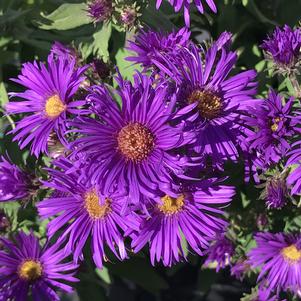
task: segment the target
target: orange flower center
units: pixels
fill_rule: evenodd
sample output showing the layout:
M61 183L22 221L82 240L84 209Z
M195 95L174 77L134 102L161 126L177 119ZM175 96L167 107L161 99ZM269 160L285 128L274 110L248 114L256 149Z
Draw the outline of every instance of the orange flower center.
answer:
M41 263L39 261L31 260L25 260L20 266L18 270L18 274L21 279L28 281L34 281L41 277L43 271Z
M206 119L213 119L219 116L221 112L223 107L221 98L212 92L211 91L196 89L198 90L195 90L190 94L188 98L188 104L197 103L197 107L201 116Z
M154 147L154 142L155 138L149 129L139 123L131 123L126 126L122 128L118 134L117 138L118 146L119 151L128 159L137 162L139 162L147 158L152 151Z
M104 204L100 204L100 201L98 196L95 190L91 190L85 194L84 199L85 205L84 203L85 208L92 219L99 219L105 217L111 210L111 200L107 198L105 200Z
M296 246L294 245L292 245L282 249L282 254L285 259L293 263L298 262L301 258L301 250L298 250Z
M166 215L172 215L178 212L183 208L184 204L185 197L184 194L181 194L176 198L166 195L165 196L161 198L162 204L163 205L158 205L159 210L165 214Z
M46 116L50 118L55 118L59 116L62 112L66 110L66 105L65 105L57 94L55 94L47 99L45 106L45 108Z

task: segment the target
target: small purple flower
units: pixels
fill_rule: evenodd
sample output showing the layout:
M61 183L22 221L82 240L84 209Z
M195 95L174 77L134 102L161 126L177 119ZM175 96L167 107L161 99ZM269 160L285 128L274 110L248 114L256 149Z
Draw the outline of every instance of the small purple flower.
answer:
M138 252L147 244L149 244L150 252L150 259L152 264L162 261L165 266L169 266L181 260L186 260L185 251L182 244L183 236L193 251L200 255L204 255L204 251L209 247L211 241L215 238L217 234L223 232L227 224L219 215L223 214L222 208L230 203L234 193L233 187L221 186L212 179L201 182L197 188L185 190L185 188L175 189L175 192L169 191L167 194L163 192L153 199L152 205L148 209L148 214L141 222L140 228L132 242L132 247L134 252Z
M85 105L85 101L72 101L72 98L77 91L84 78L81 74L85 71L86 67L75 69L76 60L71 61L64 56L56 58L52 55L48 55L48 67L43 63L25 63L18 78L12 80L28 89L24 92L16 93L10 93L11 96L20 98L21 101L8 103L6 109L9 114L29 113L30 115L23 118L19 121L16 127L12 132L14 135L14 141L17 140L21 149L31 143L31 153L38 157L40 153L47 153L47 141L51 132L55 132L61 142L66 145L64 135L67 129L66 124L68 117L67 113L74 114L78 114L83 112L76 107Z
M231 264L231 258L234 254L234 246L232 242L223 234L219 234L214 240L211 244L207 251L206 249L207 258L204 264L206 266L207 266L211 263L217 262L216 271L218 273L220 269L224 269L227 265Z
M45 182L45 186L56 189L51 197L40 202L37 205L39 213L42 218L48 218L56 216L48 225L48 235L51 237L57 233L59 229L63 229L62 237L70 237L65 249L73 253L74 258L76 262L82 258L82 250L90 236L93 255L93 259L98 268L102 268L103 262L106 258L105 251L106 246L110 249L117 258L121 260L127 258L127 253L125 248L123 234L130 227L135 227L135 220L131 214L125 213L122 215L123 206L128 203L125 196L121 189L114 191L107 195L101 195L96 186L91 184L90 180L86 176L80 169L73 165L71 161L61 158L55 162L56 169L49 169L48 171L52 178L49 182Z
M10 226L10 222L8 218L4 212L2 211L0 211L0 232L5 232Z
M276 28L272 36L268 37L268 39L264 41L261 46L266 52L271 59L281 68L285 69L294 67L298 61L300 57L301 39L301 31L299 28L294 30L287 25L285 25L282 29Z
M185 124L189 127L193 128L197 133L197 140L194 146L194 150L198 153L210 155L213 162L219 162L227 159L236 160L239 154L239 148L238 143L244 134L244 128L241 121L242 115L252 106L257 106L258 100L252 99L256 93L256 88L257 84L254 80L256 76L256 72L252 70L239 73L233 76L229 76L237 60L237 56L234 52L230 52L224 48L225 43L228 44L229 40L223 36L206 51L191 44L190 49L184 48L177 50L178 56L166 55L162 55L159 60L154 62L163 74L163 71L176 84L177 104L179 109L176 116L181 120L185 120Z
M141 30L136 37L134 41L129 41L128 51L129 50L136 53L136 56L127 57L126 59L133 62L137 64L141 64L145 69L154 68L155 66L153 62L154 59L159 60L159 54L169 54L173 56L177 54L177 50L182 47L189 47L191 41L189 40L190 36L190 32L187 28L182 28L177 32L173 32L168 34L161 32L155 32L151 30L145 31L146 30Z
M184 6L184 17L186 26L189 27L190 25L190 6L192 1L190 0L175 0L177 1L172 0L168 0L170 4L174 7L175 12L179 12ZM215 6L214 0L194 0L194 2L199 12L203 14L204 13L203 2L206 2L212 11L216 13L217 11L216 4ZM163 0L157 0L156 6L158 10L161 5L162 1Z
M261 271L258 278L258 282L260 283L260 288L266 288L271 293L273 292L278 294L282 291L286 291L288 290L295 293L301 288L301 249L300 244L301 234L289 234L279 233L275 234L267 232L255 234L257 246L249 252L249 261L253 268L261 267Z
M78 280L74 276L74 271L78 266L72 262L66 262L65 260L68 255L65 251L61 249L59 244L52 245L46 244L43 248L39 245L39 241L32 233L27 236L24 232L20 232L14 237L14 241L10 241L4 238L0 238L0 242L4 245L4 249L0 251L0 300L12 300L25 301L30 292L34 301L57 301L61 300L54 289L60 289L67 292L71 292L72 288L64 282L75 282Z
M74 59L76 60L78 59L78 55L75 49L72 47L64 45L61 43L57 41L55 41L52 46L51 48L51 52L54 56L58 58L61 57L66 57L71 63Z
M9 201L22 200L27 199L30 195L31 186L31 181L29 176L17 166L13 164L2 156L0 159L0 202Z
M87 10L88 14L95 23L107 21L110 19L113 11L113 7L112 0L93 0L88 3L88 8Z
M164 86L158 85L153 85L153 79L138 73L134 77L134 84L123 80L120 75L117 79L119 87L114 96L118 95L121 101L121 109L105 86L95 86L87 98L97 119L87 118L79 118L70 124L75 127L72 131L82 135L72 144L76 153L81 153L87 160L87 171L91 178L92 182L100 186L101 191L105 194L110 191L111 187L116 184L118 189L123 188L128 191L131 202L142 205L143 195L150 196L155 194L160 185L168 186L174 176L185 178L184 172L186 167L194 164L189 156L185 156L179 151L180 147L188 145L194 141L194 132L183 131L183 125L172 125L173 121L174 100L172 99L166 104L169 97Z
M249 116L245 118L246 125L254 129L248 132L246 141L248 142L250 148L260 152L262 157L263 157L266 165L279 162L286 154L290 147L290 139L296 134L300 132L296 124L301 122L300 116L297 112L293 110L293 98L291 98L283 105L281 96L273 90L270 90L268 98L259 106L249 109Z
M288 198L289 195L287 185L285 179L284 179L280 177L271 177L273 178L267 180L266 187L264 195L264 198L266 202L267 208L277 209L281 209L282 208L286 205Z
M236 262L236 263L231 266L231 276L233 276L237 279L241 281L244 279L244 276L246 272L250 270L250 266L247 260L241 260L241 259Z
M291 193L292 195L301 193L301 142L299 141L298 141L292 144L292 150L288 152L288 160L287 162L286 167L292 169L287 178L287 183L291 189Z

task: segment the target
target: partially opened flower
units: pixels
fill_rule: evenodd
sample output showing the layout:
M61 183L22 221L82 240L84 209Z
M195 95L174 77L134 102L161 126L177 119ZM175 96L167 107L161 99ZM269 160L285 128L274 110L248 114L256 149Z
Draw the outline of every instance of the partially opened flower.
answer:
M291 149L288 153L288 160L286 166L288 168L291 170L287 178L287 183L291 189L291 193L292 195L301 193L301 142L297 141L291 145Z
M286 154L290 147L290 141L300 130L297 125L297 124L301 122L300 116L297 112L293 110L293 98L291 98L283 105L281 96L273 90L271 90L267 99L259 106L249 109L248 117L245 118L246 124L247 125L254 129L248 132L246 141L248 142L250 148L260 152L261 156L264 160L266 165L279 162Z
M40 202L37 205L39 213L42 218L46 218L55 217L48 223L48 235L51 237L56 234L59 230L63 230L62 237L70 237L65 249L73 253L75 261L82 257L82 251L87 241L91 236L91 244L94 261L99 268L102 268L103 260L106 260L105 249L107 246L119 260L123 260L128 256L125 248L123 235L126 230L130 226L135 228L135 220L133 216L126 212L122 214L124 207L127 203L126 197L120 188L117 192L111 187L112 192L102 196L96 186L91 184L90 179L84 174L82 170L74 166L72 162L61 157L59 160L55 161L56 169L50 169L51 180L44 183L49 187L55 189L51 197Z
M286 180L280 177L275 176L270 179L268 179L266 183L266 187L264 193L264 198L266 202L266 204L268 208L279 209L283 208L286 204L288 200L289 196L289 193L287 185Z
M32 187L30 176L27 174L17 166L11 163L10 160L6 159L2 156L0 159L0 202L7 201L24 200L28 198L30 194Z
M10 93L11 96L21 99L21 101L15 102L10 101L6 107L8 114L17 114L24 113L29 115L22 118L12 132L14 135L14 140L17 140L21 149L31 143L31 152L37 156L41 153L47 152L47 140L51 132L55 132L62 143L66 143L64 136L66 129L66 122L68 118L68 114L77 114L82 112L77 107L86 103L83 101L72 101L72 98L77 91L81 82L85 79L82 75L86 67L75 69L76 59L71 60L64 56L55 58L52 54L48 56L48 67L43 63L25 63L18 78L12 80L28 89L23 92L15 93Z
M27 235L22 231L15 236L13 241L4 238L0 238L0 242L3 244L3 248L0 252L0 299L6 300L27 301L30 293L34 301L59 301L60 299L55 290L59 289L70 293L73 289L65 282L75 282L78 280L73 277L78 266L72 262L66 262L67 253L57 244L51 246L47 244L43 247L40 246L39 241L32 233Z
M107 21L110 19L113 11L113 5L112 0L93 0L88 3L88 7L87 11L89 16L90 16L94 23L102 22Z
M232 242L224 235L222 234L218 234L217 236L211 244L211 245L206 252L207 256L207 258L204 264L206 266L207 266L211 263L216 263L216 270L218 273L220 269L224 269L227 265L231 264L231 257L233 256L234 252L234 246Z
M289 234L279 233L275 234L267 232L255 234L257 246L249 252L249 258L250 264L254 267L260 267L261 271L258 278L261 287L266 289L270 292L280 293L282 291L290 291L295 293L301 288L301 250L300 241L301 237L300 234Z
M197 132L197 140L194 146L194 150L199 153L210 155L213 161L216 162L228 159L237 160L239 153L238 141L244 134L244 127L242 126L241 117L251 106L256 106L258 101L253 98L256 93L256 84L254 81L256 74L255 70L245 71L233 76L229 75L233 68L237 60L237 56L234 52L230 52L223 47L224 43L228 44L229 40L222 35L222 39L215 43L206 51L191 44L190 49L184 48L178 51L178 55L175 57L167 55L162 55L160 61L156 62L158 68L168 76L177 86L177 102L179 110L178 113L180 119L185 119L186 124L190 123L192 128ZM161 63L165 60L164 64Z
M222 217L223 213L222 208L230 203L231 199L234 194L234 189L230 187L219 185L214 179L199 182L198 187L189 189L181 188L167 194L163 192L153 199L153 204L147 208L149 213L141 223L140 228L132 242L132 247L135 253L139 251L149 243L151 263L154 265L156 261L158 262L162 261L165 266L169 266L184 259L186 261L185 249L183 245L183 239L185 238L191 250L200 255L204 255L204 251L210 246L210 242L215 238L217 234L222 233L227 223Z
M52 54L57 57L65 57L71 61L72 63L73 59L78 59L78 54L75 48L63 44L57 41L55 41L52 46L50 51L51 51Z
M286 24L282 29L277 27L271 36L266 39L261 46L265 51L270 59L273 60L276 65L280 70L289 71L295 68L298 62L300 57L301 41L301 31L299 28L293 29Z
M175 0L177 1L172 0L168 0L171 5L173 6L175 11L177 12L181 10L184 6L184 14L185 22L186 26L190 27L190 6L192 2L191 0ZM199 12L203 14L204 13L204 9L203 4L205 1L212 11L216 13L217 9L214 0L194 0L194 2ZM161 6L162 0L157 0L157 1L156 5L157 9Z
M168 186L174 176L185 177L184 170L192 163L189 156L185 157L178 149L193 142L195 133L183 131L184 124L173 125L173 116L174 102L172 98L167 105L166 101L170 98L164 86L153 84L153 79L139 73L134 76L135 81L134 85L118 77L119 88L117 92L121 100L122 107L119 106L105 86L95 86L87 98L98 119L86 118L79 118L71 124L76 128L71 130L82 135L73 143L74 152L83 154L89 161L87 165L87 171L93 182L100 186L101 190L105 195L115 183L118 188L123 188L127 190L131 203L143 205L143 195L154 195L159 186Z
M150 30L140 30L140 31L135 38L135 40L130 40L128 48L131 51L136 53L135 56L131 56L126 58L126 59L135 63L140 64L146 69L152 68L152 69L156 68L153 62L154 59L159 60L160 57L159 54L164 54L177 55L177 51L182 47L188 47L191 42L189 39L190 37L190 31L185 28L181 28L178 32L165 33L161 32L157 32Z

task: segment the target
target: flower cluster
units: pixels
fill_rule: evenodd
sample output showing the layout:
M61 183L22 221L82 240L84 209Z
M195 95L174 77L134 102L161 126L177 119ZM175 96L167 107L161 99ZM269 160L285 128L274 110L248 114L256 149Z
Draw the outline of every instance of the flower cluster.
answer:
M261 268L256 296L260 300L275 300L283 290L297 295L301 286L301 234L261 232L255 235L257 246L238 260L235 243L241 233L236 234L236 220L228 217L225 213L235 195L235 188L228 181L232 176L227 171L227 165L244 164L249 176L264 187L262 197L266 203L266 210L284 208L301 190L301 155L300 140L301 112L293 97L287 98L271 89L266 98L256 98L257 90L256 71L237 68L238 54L232 50L232 34L224 31L216 41L205 46L194 44L186 27L176 32L166 33L142 29L134 39L128 42L128 50L134 53L127 60L140 65L143 71L135 71L132 81L127 80L117 71L114 86L89 78L89 74L103 68L105 63L99 60L86 65L75 49L55 42L46 62L25 63L18 78L12 80L23 87L26 91L10 93L11 100L5 107L8 115L22 114L15 128L10 132L21 149L28 147L36 158L47 156L51 158L49 165L43 168L44 178L35 179L2 156L0 162L0 201L28 200L39 188L47 189L47 194L35 205L41 219L47 221L47 243L42 247L33 233L20 232L11 240L1 237L0 266L0 300L25 300L28 291L34 300L60 300L55 289L71 290L65 282L76 282L75 270L87 257L86 248L88 244L96 267L101 269L110 258L124 260L143 250L153 264L168 266L187 260L190 253L204 257L204 266L216 265L216 271L230 266L232 274L242 280L248 268ZM293 67L299 56L299 31L285 27L283 31L279 29L263 44L263 48L279 64ZM108 22L115 9L112 1L97 0L88 2L88 13L95 22ZM189 26L189 9L191 1L170 1L177 12L184 6L185 23ZM135 13L130 6L121 15L123 22L129 26L134 22L131 15ZM213 0L205 0L214 13L216 8ZM198 10L203 13L203 1L195 1Z

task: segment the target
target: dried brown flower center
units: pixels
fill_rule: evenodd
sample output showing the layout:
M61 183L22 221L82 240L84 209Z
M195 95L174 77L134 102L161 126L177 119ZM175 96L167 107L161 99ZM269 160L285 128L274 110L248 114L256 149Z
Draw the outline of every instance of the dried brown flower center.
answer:
M188 103L191 104L197 102L197 107L201 116L206 119L213 119L219 116L221 112L223 107L221 98L212 92L207 90L203 90L198 89L194 91L189 95L188 99Z
M66 106L57 94L55 94L47 99L45 106L45 108L46 116L50 118L55 118L59 116L62 112L66 110Z
M295 245L291 245L291 246L286 247L282 249L282 252L281 252L284 258L289 261L294 263L295 262L299 261L301 258L301 250L298 250L296 246Z
M183 193L176 198L166 195L165 196L161 198L161 200L163 203L162 205L158 205L159 210L165 214L166 215L170 215L174 214L178 212L183 208L184 204L185 197Z
M155 138L151 131L146 127L138 123L131 123L121 129L117 136L118 146L119 151L128 159L137 162L139 162L147 158L152 151L154 147L154 142Z
M32 281L36 280L42 276L42 273L43 271L41 263L39 261L31 260L25 260L20 266L18 270L18 274L21 279L28 281Z
M87 211L90 217L94 219L99 219L105 217L111 210L111 200L107 198L105 200L104 204L100 204L100 201L98 196L95 190L90 190L92 191L87 192L84 197L85 204L85 208Z

